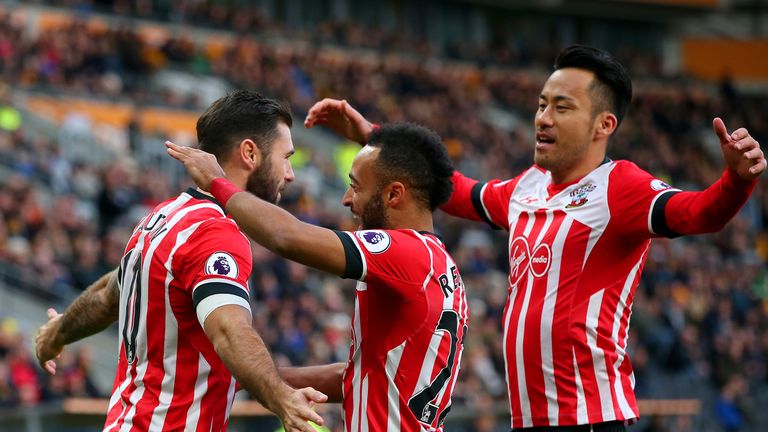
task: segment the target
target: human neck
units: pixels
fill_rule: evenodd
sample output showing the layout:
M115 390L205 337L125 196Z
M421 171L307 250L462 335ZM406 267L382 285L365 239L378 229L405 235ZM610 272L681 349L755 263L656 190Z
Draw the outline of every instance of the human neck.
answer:
M604 161L606 157L605 153L601 152L583 158L581 162L572 167L560 170L550 170L552 178L552 183L558 185L571 183L577 181L591 172L601 165Z
M419 211L390 211L389 218L389 224L391 229L411 229L417 231L423 231L434 232L434 227L432 214L429 210L423 209Z

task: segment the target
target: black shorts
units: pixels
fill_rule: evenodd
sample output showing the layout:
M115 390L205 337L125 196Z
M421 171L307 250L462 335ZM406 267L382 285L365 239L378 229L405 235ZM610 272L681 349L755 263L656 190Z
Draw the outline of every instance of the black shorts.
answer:
M519 428L512 429L512 432L626 432L627 430L624 421L611 421L602 423L571 426L555 426L541 427Z

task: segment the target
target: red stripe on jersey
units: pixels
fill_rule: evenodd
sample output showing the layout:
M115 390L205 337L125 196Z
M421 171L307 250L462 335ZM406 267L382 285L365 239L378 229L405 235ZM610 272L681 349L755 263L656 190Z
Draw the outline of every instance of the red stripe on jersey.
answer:
M560 263L560 278L552 326L552 345L558 408L558 424L577 424L576 414L578 400L576 378L574 367L574 350L572 340L576 336L571 321L571 309L577 294L577 288L579 281L591 229L575 220L571 225L568 235L562 249Z
M533 227L527 237L530 249L528 253L528 268L520 283L525 283L528 297L527 307L524 307L525 315L515 324L519 326L522 321L523 328L517 328L518 334L523 334L522 351L526 357L522 365L524 367L526 384L527 388L535 391L528 391L528 408L533 418L546 420L548 407L544 389L544 379L542 371L541 323L544 298L546 291L546 277L535 277L532 270L533 250L537 249L542 236L555 237L550 233L557 228L562 221L561 216L556 226L549 226L548 231L542 232L546 227L548 221L546 211L537 211L533 216L535 220Z
M174 382L174 391L163 430L168 431L185 424L191 406L193 402L195 387L199 371L199 351L180 337L176 344L176 363L185 366L176 371ZM169 301L174 315L181 318L180 326L188 320L194 320L193 312L189 306L182 307L188 303L186 295L180 290L172 289L169 293Z
M508 300L504 312L504 320L505 362L508 379L508 389L513 417L513 428L524 427L521 418L522 412L516 363L517 363L516 349L517 339L517 320L521 313L523 303L525 287L516 282L522 277L520 265L523 263L515 264L516 259L526 259L526 257L520 257L518 250L512 249L517 246L510 243L510 286ZM514 244L513 239L522 236L530 216L526 213L522 213L510 234L510 242Z

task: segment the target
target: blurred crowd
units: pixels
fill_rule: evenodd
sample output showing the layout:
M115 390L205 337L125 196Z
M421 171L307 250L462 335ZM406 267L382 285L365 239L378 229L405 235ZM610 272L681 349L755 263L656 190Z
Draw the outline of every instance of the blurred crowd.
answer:
M129 29L93 30L82 22L34 37L12 21L0 18L0 76L11 85L101 96L128 97L140 104L152 103L202 110L201 102L190 95L156 92L149 86L151 73L170 65L226 78L235 86L251 88L290 101L298 118L319 97L345 98L371 120L380 122L410 120L430 126L442 136L457 166L467 174L481 179L513 177L532 162L533 136L530 127L544 76L527 68L480 67L439 58L417 61L392 54L375 56L338 48L314 48L300 44L272 44L240 35L216 56L183 37L172 37L160 46L150 45ZM721 234L654 241L636 297L629 344L639 398L695 397L681 388L670 388L669 382L695 382L719 395L709 408L725 430L755 430L754 401L768 389L768 180L763 178L744 210ZM32 285L48 300L62 297L72 287L81 289L118 264L127 235L138 216L179 189L161 170L137 165L129 156L100 166L62 156L57 140L0 123L0 268L6 281ZM713 116L722 116L729 128L745 127L768 148L768 126L761 117L768 111L768 95L741 95L726 77L716 86L669 79L637 82L633 104L608 152L613 159L629 159L672 185L697 191L716 181L725 167L711 126ZM281 259L254 244L253 296L254 324L281 364L316 364L346 360L353 285ZM461 376L456 387L454 404L478 413L467 430L492 431L505 424L489 414L494 405L506 401L500 320L507 294L507 238L478 224L459 221L438 213L437 226L461 268L471 300L472 315ZM17 341L0 331L0 405L29 402L24 380L34 381L35 401L81 391L82 385L43 380ZM334 228L351 229L350 221L332 210L341 204L320 200L310 187L297 186L285 198L283 205L302 219ZM213 2L169 2L168 20L181 13L174 4L208 4L204 13L191 10L188 16L238 30L238 19L270 27L260 14L218 13ZM340 189L342 181L333 160L315 155L296 174L319 180L313 183ZM319 31L338 45L354 44L353 29L333 27ZM87 377L87 355L73 355L67 368ZM129 5L139 14L141 2L114 2L114 7ZM553 52L537 53L551 63ZM670 430L686 430L682 423Z
M57 365L57 375L50 376L42 372L24 342L24 335L20 332L14 320L10 318L0 318L0 408L33 406L42 402L54 401L69 397L96 397L103 396L103 392L96 388L90 376L92 360L91 350L86 346L64 352Z

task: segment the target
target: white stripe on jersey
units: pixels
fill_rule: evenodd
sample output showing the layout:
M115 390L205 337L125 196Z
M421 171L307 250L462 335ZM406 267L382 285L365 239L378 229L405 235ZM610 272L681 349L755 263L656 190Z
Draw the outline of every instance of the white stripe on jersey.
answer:
M407 341L403 341L400 345L394 348L387 353L387 359L385 367L385 371L388 381L388 415L387 432L400 432L401 426L399 390L395 385L396 373Z
M574 368L574 374L577 393L577 424L588 424L589 421L583 384L580 375L579 368L576 356L575 349L572 348Z
M120 429L120 432L129 432L133 425L132 421L136 411L137 404L143 396L145 389L143 385L143 378L148 367L148 362L144 361L136 366L136 376L133 381L136 388L129 396L129 400L130 408L124 418L123 423ZM129 364L128 368L132 367Z
M615 420L615 414L612 400L609 377L606 365L605 351L597 346L597 336L600 314L605 288L603 288L590 296L587 315L586 328L587 343L591 350L594 372L596 378L599 396L601 401L601 406L602 422Z
M557 299L558 289L560 281L561 260L566 240L572 224L572 218L564 217L555 238L552 243L551 266L547 274L547 281L546 292L543 304L540 336L541 344L542 362L545 390L548 406L548 416L550 425L558 424L559 416L559 408L555 378L555 371L553 358L552 335L553 320Z
M486 183L481 187L480 196L481 197L480 202L482 207L486 218L488 219L486 220L492 221L493 219L485 204L483 199L482 198L484 195L485 190L488 186L488 183ZM508 182L509 181L505 181L496 185L496 187Z
M369 432L368 417L368 413L367 408L369 398L368 395L368 386L369 378L367 374L362 380L361 399L361 411L360 432Z
M416 236L421 240L428 252L430 259L430 264L429 266L430 270L424 281L422 285L422 290L425 290L428 284L434 273L434 257L430 247L427 244L425 237L415 231L413 231Z
M208 377L211 369L209 364L205 359L202 354L199 354L198 367L198 375L195 384L192 403L188 410L186 417L185 431L191 431L197 429L201 412L201 402L207 390L208 384Z
M614 315L614 326L612 330L612 339L616 347L617 358L614 364L614 374L616 378L614 384L614 389L621 412L625 418L634 418L635 415L626 398L619 369L626 357L626 345L629 332L627 330L622 344L620 344L618 338L621 324L621 320L627 305L627 299L631 291L633 284L647 253L649 248L646 248L646 250L629 273L621 293L619 302ZM629 317L627 323L627 329L629 324Z
M361 369L362 353L360 347L360 338L362 334L361 331L359 318L360 314L359 306L359 302L355 301L354 326L355 335L354 340L355 346L352 361L354 365L354 371L352 379L353 405L353 409L351 425L351 431L358 432L360 425L360 421L359 417L361 410L360 411L361 374Z
M528 427L532 426L530 402L527 390L527 384L523 351L523 344L525 332L525 320L529 311L529 304L532 291L533 277L533 273L529 271L526 278L524 298L516 329L517 336L515 349L516 353L516 367L518 379L518 389L520 396L521 409L523 420L523 427ZM527 220L523 235L528 238L533 227L536 217L531 215ZM514 236L510 235L510 239Z
M234 397L236 389L236 381L233 376L233 378L231 378L230 385L228 391L228 397L226 409L226 419L229 419L231 411L232 406L234 401Z
M125 414L127 408L126 404L122 402L121 394L128 386L132 381L130 374L127 374L125 379L124 379L113 393L110 399L109 406L107 412L108 413L112 410L117 403L121 403L122 407L121 414L117 417L115 421L109 424L104 426L103 432L109 431L116 426L119 421Z

